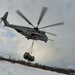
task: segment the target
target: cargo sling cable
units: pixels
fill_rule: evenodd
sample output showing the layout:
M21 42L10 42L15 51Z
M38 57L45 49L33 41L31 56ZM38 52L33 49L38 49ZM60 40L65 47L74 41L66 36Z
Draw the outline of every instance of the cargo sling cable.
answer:
M32 56L33 47L34 43L34 39L31 46L28 50L28 52L25 52L23 56L23 58L29 61L34 61L35 57L34 59L34 56Z

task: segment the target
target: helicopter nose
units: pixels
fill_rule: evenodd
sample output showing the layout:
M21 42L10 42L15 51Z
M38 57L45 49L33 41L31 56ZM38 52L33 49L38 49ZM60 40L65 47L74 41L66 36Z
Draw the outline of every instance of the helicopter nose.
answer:
M44 39L45 43L48 41L48 37L45 35Z

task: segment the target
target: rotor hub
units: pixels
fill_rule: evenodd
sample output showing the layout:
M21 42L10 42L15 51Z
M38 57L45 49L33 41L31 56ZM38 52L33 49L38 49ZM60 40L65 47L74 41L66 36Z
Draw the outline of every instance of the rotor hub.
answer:
M33 28L37 31L38 31L38 27Z

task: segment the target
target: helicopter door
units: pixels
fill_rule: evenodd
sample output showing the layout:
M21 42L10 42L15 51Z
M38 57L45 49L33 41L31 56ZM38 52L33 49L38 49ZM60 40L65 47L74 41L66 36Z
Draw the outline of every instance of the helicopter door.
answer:
M35 40L36 39L37 40L38 39L37 35L36 35L32 33L31 38Z

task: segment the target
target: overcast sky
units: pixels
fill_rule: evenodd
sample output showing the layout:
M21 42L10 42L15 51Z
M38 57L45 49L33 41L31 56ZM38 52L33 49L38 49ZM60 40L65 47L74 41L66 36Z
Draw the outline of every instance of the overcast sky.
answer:
M71 65L75 65L75 33L74 35L75 29L75 1L73 0L0 0L0 17L2 17L7 10L9 12L8 19L9 23L17 25L32 27L18 15L17 15L15 11L19 9L36 27L41 11L43 7L43 6L48 7L48 10L45 15L41 22L39 27L40 27L56 23L60 22L64 22L64 25L43 29L46 31L51 32L57 34L57 36L56 37L49 35L47 35L49 38L54 40L53 42L49 41L46 43L45 43L42 41L35 41L33 53L35 56L35 62L41 63L44 64L51 66L62 67L67 67ZM23 36L12 29L7 27L3 27L3 23L0 23L0 54L5 54L22 58L23 55L26 50L31 46L32 40L28 40Z

